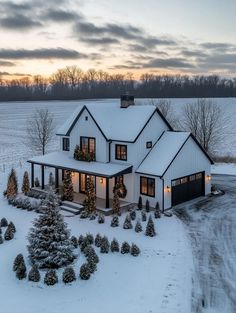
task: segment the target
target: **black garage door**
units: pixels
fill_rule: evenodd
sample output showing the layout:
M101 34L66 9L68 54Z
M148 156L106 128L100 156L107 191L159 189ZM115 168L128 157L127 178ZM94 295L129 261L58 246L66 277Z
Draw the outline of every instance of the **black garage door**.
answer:
M204 176L205 178L204 172L200 172L202 173L197 173L187 176L172 180L172 206L176 205L181 203L195 198L204 195L205 186L204 185Z

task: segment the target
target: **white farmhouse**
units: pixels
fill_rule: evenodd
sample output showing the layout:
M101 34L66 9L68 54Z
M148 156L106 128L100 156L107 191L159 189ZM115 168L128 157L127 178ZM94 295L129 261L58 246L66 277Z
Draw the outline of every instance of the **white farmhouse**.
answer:
M118 182L123 183L126 191L121 203L128 204L137 203L141 195L144 203L148 199L151 207L155 207L157 201L161 209L165 210L173 206L200 196L208 195L211 190L211 176L210 169L213 162L191 133L174 131L166 120L154 105L135 105L133 96L122 96L120 104L115 103L97 104L93 102L78 108L59 130L57 135L60 136L60 150L43 156L34 157L28 161L31 165L31 178L32 188L34 184L34 164L41 165L41 187L45 189L44 176L44 166L55 168L55 181L56 189L59 190L63 180L64 170L72 171L73 184L75 193L75 201L82 202L86 188L86 180L89 175L94 182L98 204L108 208L112 207L113 187ZM74 151L76 146L80 148L82 154L90 156L90 161L79 161L74 159Z

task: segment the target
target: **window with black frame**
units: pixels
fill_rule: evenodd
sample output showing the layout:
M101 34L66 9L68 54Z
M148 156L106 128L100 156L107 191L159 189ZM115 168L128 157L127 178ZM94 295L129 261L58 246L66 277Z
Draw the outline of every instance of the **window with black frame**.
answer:
M151 197L155 197L155 179L147 177L141 176L140 179L140 194L145 195Z
M116 147L115 155L115 159L118 160L127 161L127 145L121 145L117 144Z
M68 138L63 138L63 151L69 151L70 149L70 139Z

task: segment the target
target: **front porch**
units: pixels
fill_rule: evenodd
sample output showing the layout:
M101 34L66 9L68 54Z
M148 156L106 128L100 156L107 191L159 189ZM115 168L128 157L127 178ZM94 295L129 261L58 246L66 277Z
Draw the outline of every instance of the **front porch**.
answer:
M81 182L80 177L82 176L86 177L91 175L94 179L97 201L96 200L97 210L106 210L106 211L112 207L113 188L114 184L114 178L121 175L132 173L132 166L113 163L92 162L80 161L75 160L65 152L55 152L50 154L33 158L27 161L31 164L31 187L34 188L35 183L34 171L35 173L35 165L39 165L41 169L41 189L46 191L48 187L45 183L45 167L54 168L55 172L55 184L54 188L57 193L62 193L63 178L64 171L67 170L72 172L72 180L74 188L74 202L77 203L82 204L85 196L81 191ZM121 208L126 207L131 204L121 200Z

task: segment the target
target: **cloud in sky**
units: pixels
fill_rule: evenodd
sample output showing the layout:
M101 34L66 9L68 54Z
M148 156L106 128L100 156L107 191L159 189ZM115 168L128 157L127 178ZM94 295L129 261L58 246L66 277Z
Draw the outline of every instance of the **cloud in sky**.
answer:
M195 73L210 73L220 68L227 72L236 71L236 43L220 41L195 41L191 38L184 38L180 36L166 33L157 27L151 29L140 23L135 23L126 16L117 16L116 20L109 18L109 12L105 12L102 16L95 13L100 3L95 3L93 12L83 11L88 2L80 0L65 0L61 1L51 0L32 0L12 1L4 0L0 7L0 29L8 30L7 35L3 32L4 39L0 43L0 67L16 67L20 64L13 62L19 59L21 64L25 64L28 72L27 64L28 60L42 60L46 62L53 60L61 67L66 66L68 62L81 60L81 64L88 68L97 67L100 60L99 69L148 70L162 70ZM22 46L15 46L15 37L23 34L22 41ZM143 15L143 19L149 22L149 16ZM52 66L48 62L48 68ZM24 36L28 36L26 40Z

